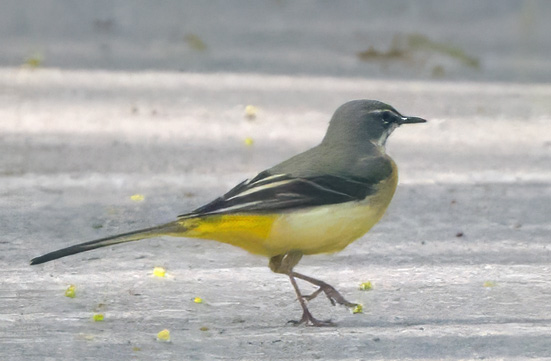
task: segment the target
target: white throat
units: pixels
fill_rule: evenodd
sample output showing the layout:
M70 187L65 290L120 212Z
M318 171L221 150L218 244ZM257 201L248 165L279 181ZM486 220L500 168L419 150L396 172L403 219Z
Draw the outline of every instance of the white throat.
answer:
M393 131L399 126L397 123L392 123L382 134L380 138L377 140L376 145L380 147L384 147L388 138Z

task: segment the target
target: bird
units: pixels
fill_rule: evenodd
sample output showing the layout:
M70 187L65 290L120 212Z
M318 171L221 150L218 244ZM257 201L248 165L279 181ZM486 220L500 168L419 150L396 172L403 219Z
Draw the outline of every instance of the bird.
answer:
M398 181L397 165L385 151L387 138L400 125L427 122L422 118L402 115L393 107L380 101L361 99L347 102L337 108L330 121L325 136L317 146L296 155L240 183L223 195L192 211L178 216L176 220L156 226L86 242L54 251L32 259L31 266L78 253L117 244L162 236L170 236L213 240L239 247L253 254L267 257L269 267L273 272L288 276L302 310L302 317L293 323L313 326L329 326L335 324L330 320L319 320L309 311L307 303L323 292L332 304L355 308L355 303L347 301L334 287L323 281L297 272L294 269L304 255L339 252L369 231L383 216L395 192ZM296 278L316 286L316 291L309 295L303 294L298 286Z

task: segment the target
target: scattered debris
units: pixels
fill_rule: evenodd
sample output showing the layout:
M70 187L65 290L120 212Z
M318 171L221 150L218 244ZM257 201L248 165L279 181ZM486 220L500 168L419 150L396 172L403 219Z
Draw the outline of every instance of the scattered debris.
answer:
M254 140L251 137L247 137L246 139L245 137L244 144L247 146L251 146L254 144Z
M135 202L140 202L144 201L145 197L143 194L135 194L131 196L130 199Z
M426 35L416 34L403 35L399 34L394 36L388 49L386 50L378 50L373 46L369 46L367 50L357 53L358 58L362 61L369 62L378 62L386 65L392 61L405 61L411 63L417 67L421 67L425 66L432 55L438 55L446 57L460 63L465 66L475 69L480 68L480 59L468 54L461 49L450 44L429 39ZM446 76L446 70L443 64L431 64L431 76L435 78L441 78Z
M157 340L163 342L170 342L170 332L168 329L164 329L157 334Z
M199 36L195 34L191 33L184 36L184 39L188 46L193 50L197 51L202 52L207 50L207 46Z
M258 110L258 108L252 105L247 105L245 108L245 117L250 120L254 120L256 118Z
M75 298L76 296L76 286L74 285L70 285L65 291L65 296L71 298Z
M403 60L409 57L409 55L406 50L400 49L396 42L393 41L390 48L386 51L380 51L371 46L366 50L357 54L360 60L365 61L380 61L385 62L391 60Z
M367 291L372 290L373 287L371 281L369 281L361 283L359 289L363 291Z
M23 63L22 66L27 68L34 69L38 68L38 67L42 66L44 59L42 54L38 52L37 52L32 55L26 58Z
M155 267L153 271L153 276L158 277L166 277L166 269L162 267Z
M438 42L430 39L427 36L419 34L412 34L407 37L408 47L413 50L429 50L433 52L442 54L454 59L469 67L479 68L480 64L479 59L469 55L459 48L442 42Z

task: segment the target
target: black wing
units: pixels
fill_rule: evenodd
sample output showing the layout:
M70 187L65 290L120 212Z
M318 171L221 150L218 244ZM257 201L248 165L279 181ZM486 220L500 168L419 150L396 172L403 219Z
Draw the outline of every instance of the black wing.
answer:
M258 213L268 213L276 211L289 211L300 208L362 200L369 195L374 193L376 184L366 179L329 175L310 177L293 177L287 174L271 174L266 170L253 178L239 184L224 195L188 214L181 215L180 217L186 217L202 215L217 214L247 213L251 212Z

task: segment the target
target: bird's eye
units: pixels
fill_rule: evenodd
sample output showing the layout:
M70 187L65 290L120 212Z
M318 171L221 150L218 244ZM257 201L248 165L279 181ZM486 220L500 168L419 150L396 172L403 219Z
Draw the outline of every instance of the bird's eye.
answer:
M391 123L392 122L394 117L393 117L391 113L387 111L386 111L382 113L382 119L385 124Z

